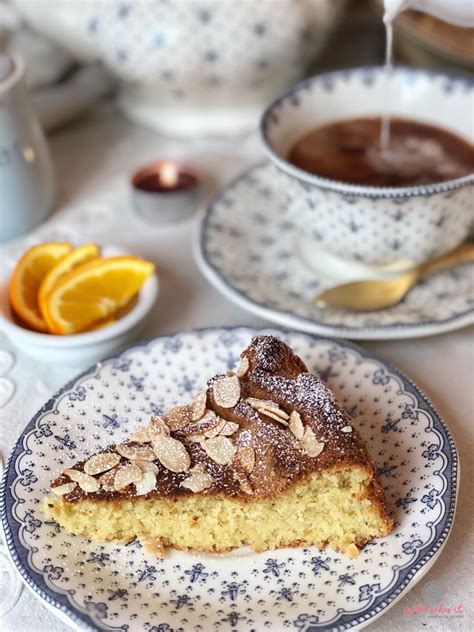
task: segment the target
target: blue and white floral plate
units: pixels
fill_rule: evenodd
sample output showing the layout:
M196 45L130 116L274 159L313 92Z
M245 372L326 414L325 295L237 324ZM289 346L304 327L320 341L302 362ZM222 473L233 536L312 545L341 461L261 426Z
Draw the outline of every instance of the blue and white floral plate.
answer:
M21 435L7 465L1 492L1 514L9 553L22 578L38 596L77 626L91 630L141 630L148 632L227 630L247 632L264 629L306 631L359 629L382 614L426 573L448 538L454 516L457 488L457 454L451 435L422 393L402 374L349 343L271 329L261 331L281 336L332 387L360 430L377 465L396 527L391 535L367 545L355 560L329 550L295 548L262 553L236 552L220 556L173 552L164 560L153 559L137 545L96 544L68 534L42 515L37 507L53 478L77 459L83 458L109 442L120 442L133 429L171 405L189 400L211 375L232 366L256 332L255 328L212 329L176 334L130 348L118 356L99 363L67 385L38 412Z
M316 306L313 300L315 294L331 286L357 278L365 278L373 272L355 264L346 264L316 249L288 218L286 197L278 186L279 175L272 163L264 162L253 167L221 191L208 205L204 211L195 240L195 254L200 269L210 282L229 299L254 314L285 327L323 335L356 339L389 339L428 336L456 329L474 323L474 264L463 265L423 280L411 291L403 302L387 310L365 313L323 309Z

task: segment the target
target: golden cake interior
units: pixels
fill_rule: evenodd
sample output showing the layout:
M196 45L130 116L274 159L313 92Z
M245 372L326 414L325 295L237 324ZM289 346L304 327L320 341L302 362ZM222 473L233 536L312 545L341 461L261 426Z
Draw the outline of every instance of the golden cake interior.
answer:
M258 500L246 503L224 496L195 496L166 499L129 499L117 502L98 502L85 499L76 504L67 503L63 498L49 498L45 505L48 514L68 530L96 541L117 540L125 543L136 537L142 541L159 540L162 545L185 549L221 551L248 544L258 551L281 547L311 544L322 546L327 543L333 548L356 554L357 547L376 536L387 534L389 525L371 499L370 486L372 476L361 468L347 468L343 470L311 474L305 480L273 500Z
M304 364L289 347L274 337L258 336L243 353L240 366L234 374L211 378L207 391L198 394L191 405L173 409L119 446L110 446L91 459L76 464L52 483L52 493L43 501L43 511L70 532L98 541L113 540L127 542L136 538L157 553L163 546L204 551L224 551L247 544L258 551L287 546L327 545L355 556L363 544L372 539L390 533L392 522L386 511L383 492L363 442L347 415L321 380L308 372Z

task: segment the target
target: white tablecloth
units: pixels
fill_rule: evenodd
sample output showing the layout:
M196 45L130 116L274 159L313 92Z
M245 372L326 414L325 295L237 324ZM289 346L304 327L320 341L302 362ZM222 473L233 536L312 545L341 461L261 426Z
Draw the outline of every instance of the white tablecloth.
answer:
M161 138L147 130L132 126L114 114L110 106L104 106L89 118L50 138L59 187L58 211L39 232L42 239L62 237L81 242L88 240L119 245L157 262L161 283L157 318L144 333L145 338L176 331L212 325L259 324L259 320L227 301L204 280L194 264L191 248L192 221L168 228L152 227L137 221L129 204L127 177L139 165L158 157L184 157L209 173L209 189L213 189L228 181L248 164L263 157L257 138L181 141ZM456 520L451 537L436 564L411 592L367 629L400 632L424 630L468 631L473 629L472 554L474 548L472 524L473 507L471 490L473 477L472 457L474 400L473 395L474 351L471 328L435 337L414 340L369 342L363 346L401 368L425 391L449 426L456 440L462 464L462 479ZM59 368L33 361L15 349L0 331L0 455L4 462L18 435L32 416L60 386L78 372L78 368ZM0 632L65 632L70 628L45 609L12 572L0 546ZM423 588L432 581L446 606L464 604L463 617L449 619L434 615L406 615L404 609L423 602ZM1 248L0 257L16 257L29 242L27 238Z

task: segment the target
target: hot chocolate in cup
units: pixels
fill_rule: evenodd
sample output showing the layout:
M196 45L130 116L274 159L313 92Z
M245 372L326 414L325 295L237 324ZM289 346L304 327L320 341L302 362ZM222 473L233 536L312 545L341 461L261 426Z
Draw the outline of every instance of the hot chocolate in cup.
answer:
M268 107L261 119L261 134L265 149L275 166L276 178L286 195L289 219L300 228L301 247L309 258L328 255L336 261L364 264L381 271L403 270L455 248L470 235L474 222L472 198L473 173L454 178L407 186L376 186L338 180L308 172L289 161L289 155L296 142L313 129L333 122L358 118L379 117L388 112L393 117L412 120L446 130L471 143L474 139L472 116L473 84L466 78L421 69L396 67L389 78L382 67L365 67L322 74L306 80L287 92Z

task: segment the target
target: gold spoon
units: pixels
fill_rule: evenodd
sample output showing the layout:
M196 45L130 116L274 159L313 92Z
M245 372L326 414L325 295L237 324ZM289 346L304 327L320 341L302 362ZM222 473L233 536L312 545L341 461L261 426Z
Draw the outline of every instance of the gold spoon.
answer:
M358 281L346 283L326 290L315 296L314 301L318 307L326 307L342 309L353 311L372 311L386 309L400 302L422 276L434 274L456 265L474 261L474 244L467 244L419 265L398 277L387 279Z

